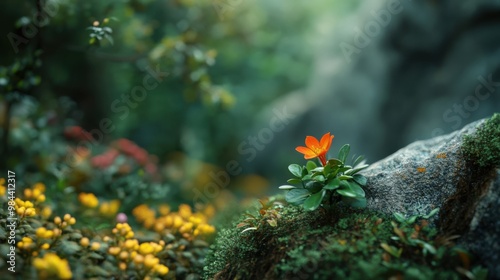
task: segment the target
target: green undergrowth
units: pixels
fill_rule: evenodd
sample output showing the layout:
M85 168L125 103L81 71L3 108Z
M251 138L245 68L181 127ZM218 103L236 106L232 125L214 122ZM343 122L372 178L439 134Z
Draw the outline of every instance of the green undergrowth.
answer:
M241 218L239 222L228 228L221 230L206 260L205 279L368 279L431 279L484 279L487 272L479 267L473 267L472 258L463 250L453 245L453 237L440 236L435 228L422 218L409 222L396 222L393 217L366 210L357 210L340 206L330 209L321 208L312 212L307 212L300 207L282 204L283 206L275 208L279 215L273 215L276 219L277 225L273 222L262 222L254 231L235 226L249 220ZM270 216L261 212L260 217L264 221ZM253 210L254 216L259 217L259 210Z
M493 114L493 116L477 129L476 133L472 135L465 135L463 143L462 150L466 158L473 160L481 167L500 167L500 113Z

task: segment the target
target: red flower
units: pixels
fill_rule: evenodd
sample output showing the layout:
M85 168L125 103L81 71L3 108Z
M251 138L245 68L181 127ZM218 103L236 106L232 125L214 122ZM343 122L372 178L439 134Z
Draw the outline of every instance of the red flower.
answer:
M64 129L64 136L68 139L73 140L94 141L92 135L81 127L79 126L69 126Z
M324 134L320 141L312 136L307 136L305 140L306 147L302 146L295 147L297 152L304 154L304 159L310 159L318 157L324 167L326 164L326 155L329 149L334 138L334 135L331 136L329 132Z

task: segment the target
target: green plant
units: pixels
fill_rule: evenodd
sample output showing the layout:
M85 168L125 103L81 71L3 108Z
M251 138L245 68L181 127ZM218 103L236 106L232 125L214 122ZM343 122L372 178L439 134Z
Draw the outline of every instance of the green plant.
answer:
M288 180L288 183L301 185L298 187L291 185L283 185L278 188L288 191L285 197L287 202L297 205L303 205L306 210L316 210L322 203L331 205L340 200L344 203L353 207L360 208L366 207L366 202L365 193L362 187L366 185L368 179L357 173L369 166L364 163L363 157L359 156L353 160L352 165L347 165L346 162L350 149L348 144L344 145L340 150L337 158L326 160L326 154L334 137L327 133L322 137L321 142L310 136L306 137L306 143L307 147L298 147L297 150L305 155L306 159L318 157L322 165L318 167L315 162L309 160L305 166L301 166L297 164L292 164L287 168L295 177Z
M479 266L475 267L471 267L471 255L463 249L453 244L453 240L458 238L458 235L447 236L439 235L437 230L429 224L428 219L438 213L439 209L438 207L426 215L418 215L405 218L401 213L394 213L395 221L391 221L394 235L391 238L391 242L382 242L380 246L385 252L382 257L384 266L390 269L402 271L408 271L408 262L404 259L411 259L414 263L427 266L433 268L454 268L458 274L468 279L485 279L487 274L487 270Z
M253 215L249 213L243 213L247 218L245 219L237 225L237 228L246 227L241 233L252 230L258 230L262 225L268 224L273 227L276 227L278 220L281 216L279 212L283 207L283 203L275 199L271 200L267 199L259 200L261 207L260 207L258 215Z

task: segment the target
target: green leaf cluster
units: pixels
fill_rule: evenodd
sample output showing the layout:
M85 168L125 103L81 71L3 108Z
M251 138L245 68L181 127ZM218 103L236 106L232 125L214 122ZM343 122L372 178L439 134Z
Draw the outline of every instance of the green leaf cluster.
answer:
M321 205L331 205L338 201L353 207L360 208L366 207L366 202L365 193L362 187L366 185L368 179L357 173L369 166L364 163L362 155L354 159L352 165L347 165L346 162L351 147L347 144L340 149L337 158L333 158L328 160L326 165L318 167L314 161L308 161L305 166L294 164L289 165L288 169L294 177L287 181L291 184L297 184L300 186L288 185L278 187L283 190L288 190L285 197L287 202L296 205L303 205L304 208L311 211L316 209Z

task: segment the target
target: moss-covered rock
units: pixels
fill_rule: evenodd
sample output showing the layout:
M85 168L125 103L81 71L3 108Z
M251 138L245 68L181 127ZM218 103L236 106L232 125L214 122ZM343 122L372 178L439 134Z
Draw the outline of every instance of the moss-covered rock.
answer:
M221 231L206 262L205 275L207 279L380 279L433 279L486 278L485 270L473 266L473 260L487 267L490 280L500 274L499 259L500 217L497 210L500 203L500 174L498 170L500 154L500 115L496 114L491 119L478 121L450 134L413 143L371 166L362 173L369 180L365 187L368 210L355 210L338 205L330 210L324 205L314 212L305 212L300 207L286 206L269 220L268 209L258 211L254 218L239 221L240 228L233 226ZM401 217L426 214L439 207L439 215L427 220L420 220L415 224L391 221L393 213L402 212ZM477 256L472 258L463 250L452 244L456 241ZM255 229L242 232L246 226Z
M464 273L471 273L464 263L471 261L463 251L453 246L449 239L437 234L437 230L423 219L412 225L404 225L394 224L390 216L369 211L338 207L331 209L322 208L312 212L305 212L302 208L288 205L279 211L281 216L276 227L263 223L258 229L244 232L235 225L221 231L206 260L205 275L206 279L369 279L386 279L392 277L411 279L459 279L464 277ZM397 236L398 231L407 241L395 241L390 237ZM437 250L433 253L424 250L425 245ZM473 273L484 276L484 271L476 268ZM462 267L462 272L457 272L456 267Z
M500 114L496 112L493 117L484 122L477 130L475 134L465 136L462 148L465 157L475 161L481 167L500 167Z

